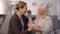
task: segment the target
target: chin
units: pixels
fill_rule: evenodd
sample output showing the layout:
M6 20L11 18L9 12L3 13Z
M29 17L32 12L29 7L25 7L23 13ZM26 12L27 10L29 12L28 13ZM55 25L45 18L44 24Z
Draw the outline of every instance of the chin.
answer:
M26 13L21 14L24 15Z

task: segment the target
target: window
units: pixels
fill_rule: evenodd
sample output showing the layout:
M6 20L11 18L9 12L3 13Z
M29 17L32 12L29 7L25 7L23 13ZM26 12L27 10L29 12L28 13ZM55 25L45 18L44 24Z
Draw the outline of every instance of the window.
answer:
M4 1L2 0L0 0L0 14L4 14L5 10L4 9Z

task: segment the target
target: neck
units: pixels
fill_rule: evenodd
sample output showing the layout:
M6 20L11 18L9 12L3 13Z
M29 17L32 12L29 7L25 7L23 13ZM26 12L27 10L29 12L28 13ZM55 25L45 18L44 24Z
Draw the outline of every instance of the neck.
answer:
M45 14L38 14L38 17L45 18Z
M15 14L17 14L19 18L23 15L22 14L18 12Z

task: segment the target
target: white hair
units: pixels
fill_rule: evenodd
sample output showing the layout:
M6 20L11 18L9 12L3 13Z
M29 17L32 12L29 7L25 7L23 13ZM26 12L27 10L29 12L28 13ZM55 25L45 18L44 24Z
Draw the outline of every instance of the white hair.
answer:
M46 15L49 15L49 7L50 9L49 3L45 4L42 4L43 9Z

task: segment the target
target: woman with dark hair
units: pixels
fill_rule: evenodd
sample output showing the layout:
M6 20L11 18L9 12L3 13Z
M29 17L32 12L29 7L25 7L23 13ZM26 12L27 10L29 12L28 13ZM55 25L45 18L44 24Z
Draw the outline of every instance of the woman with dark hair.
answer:
M32 29L32 28L31 24L28 24L28 18L24 15L27 11L27 4L25 2L21 1L19 1L16 5L16 12L11 18L9 24L9 29L8 34L30 34L30 32Z

